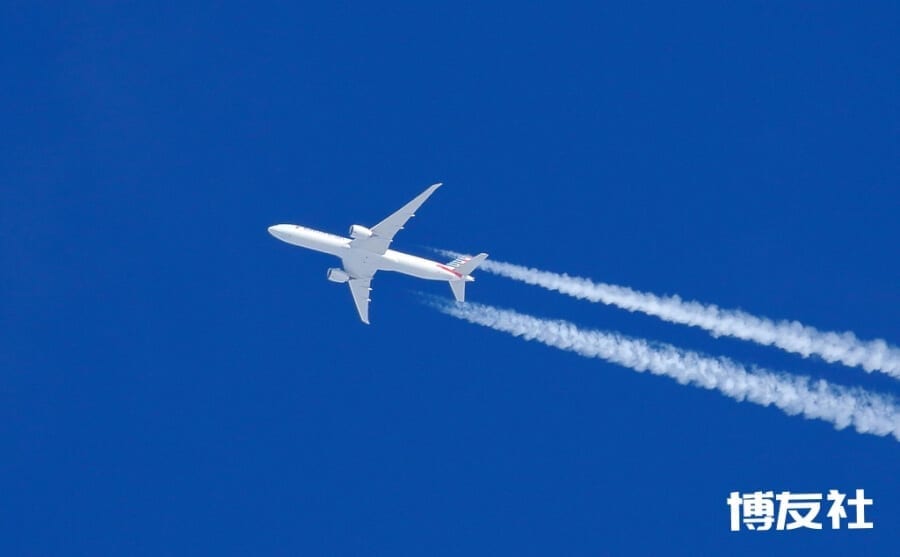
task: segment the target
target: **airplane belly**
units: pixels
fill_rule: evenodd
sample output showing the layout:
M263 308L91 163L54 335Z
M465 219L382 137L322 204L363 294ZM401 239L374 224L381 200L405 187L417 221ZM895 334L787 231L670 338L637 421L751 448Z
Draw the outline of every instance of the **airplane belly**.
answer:
M379 270L391 270L384 266L382 260L383 256L379 254L375 254L362 249L355 249L351 248L340 255L344 268L351 276L358 277L371 277Z

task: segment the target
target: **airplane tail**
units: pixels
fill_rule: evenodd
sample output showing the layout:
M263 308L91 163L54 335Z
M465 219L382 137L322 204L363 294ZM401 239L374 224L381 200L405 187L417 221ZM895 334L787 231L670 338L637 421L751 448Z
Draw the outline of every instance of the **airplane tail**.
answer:
M457 272L464 276L468 276L488 257L488 253L481 253L473 257L465 256L461 256L448 263L446 266L452 268Z
M481 253L473 257L462 256L455 259L446 265L452 268L461 275L461 280L451 281L449 283L455 299L459 302L465 302L465 287L466 283L475 279L469 275L488 257L488 253Z
M465 302L465 288L466 282L462 280L459 281L450 281L449 284L453 293L454 297L457 302Z

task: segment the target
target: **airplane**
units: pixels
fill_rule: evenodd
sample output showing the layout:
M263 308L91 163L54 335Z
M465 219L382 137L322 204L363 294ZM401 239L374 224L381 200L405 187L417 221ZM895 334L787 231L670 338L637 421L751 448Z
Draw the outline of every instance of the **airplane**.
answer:
M389 249L392 240L419 208L442 184L436 183L395 212L371 228L355 224L350 227L348 238L292 224L280 224L271 226L267 229L272 236L287 243L336 256L342 260L342 267L328 269L325 277L332 282L348 284L361 321L369 325L369 304L372 278L380 270L397 272L423 279L445 281L449 283L455 299L460 302L465 301L465 284L476 280L470 274L489 256L485 252L472 257L459 257L445 264Z

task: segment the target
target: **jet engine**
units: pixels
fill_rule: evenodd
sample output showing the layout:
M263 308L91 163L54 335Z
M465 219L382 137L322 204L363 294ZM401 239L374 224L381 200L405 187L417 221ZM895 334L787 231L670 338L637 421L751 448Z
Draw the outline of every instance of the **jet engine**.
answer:
M352 238L357 239L362 239L369 238L374 234L371 230L365 227L360 225L354 224L349 228L349 234Z
M327 271L327 280L338 283L345 283L349 281L350 277L343 269L335 268L329 268Z

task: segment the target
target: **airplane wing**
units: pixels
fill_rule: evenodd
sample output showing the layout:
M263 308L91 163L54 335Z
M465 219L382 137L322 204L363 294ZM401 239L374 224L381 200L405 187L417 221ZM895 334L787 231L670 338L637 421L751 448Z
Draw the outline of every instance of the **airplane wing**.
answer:
M414 216L415 212L442 184L436 183L428 188L400 209L371 228L373 235L368 238L359 238L352 240L351 244L355 247L361 247L376 253L383 254L388 248L393 238L399 230L403 229L407 221Z
M348 281L350 289L356 308L363 323L369 324L368 310L370 299L369 297L371 278L355 278Z

